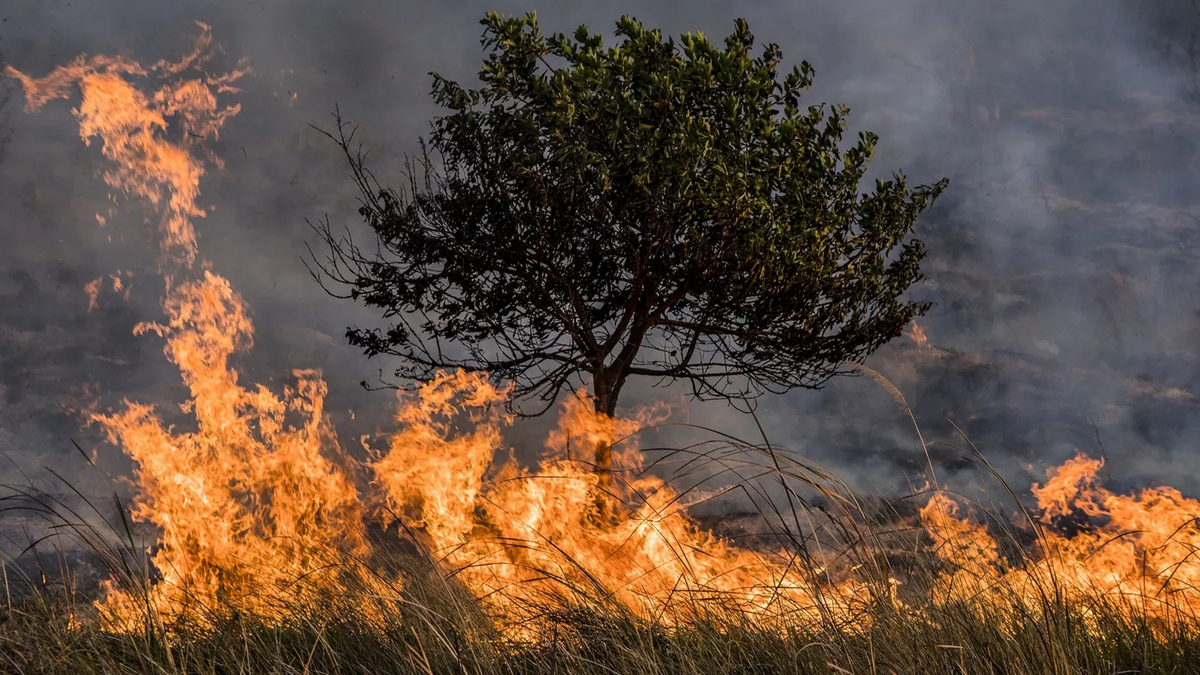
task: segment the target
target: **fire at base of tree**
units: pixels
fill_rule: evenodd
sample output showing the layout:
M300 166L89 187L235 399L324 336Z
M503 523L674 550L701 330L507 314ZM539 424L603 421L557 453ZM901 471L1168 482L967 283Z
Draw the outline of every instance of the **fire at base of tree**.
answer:
M215 137L238 108L219 104L243 71L215 77L199 70L213 43L205 25L194 51L182 61L143 66L124 58L82 57L40 79L9 69L21 83L29 111L81 92L76 114L84 141L99 140L112 188L143 198L160 213L165 319L137 327L144 340L159 336L190 395L180 406L191 422L185 431L164 421L159 405L131 402L111 411L89 411L89 421L135 462L133 503L113 515L104 503L77 492L70 498L16 485L1 497L6 512L49 527L49 537L31 546L35 567L5 560L0 656L12 672L370 672L437 673L646 672L1023 672L1192 671L1200 655L1198 502L1164 486L1122 496L1104 488L1097 477L1103 462L1082 455L1050 471L1044 484L1032 486L1036 507L1014 500L1010 514L976 508L936 484L903 499L871 502L854 493L829 472L783 447L720 436L648 458L636 445L642 432L670 420L667 408L613 416L582 388L560 403L558 424L535 466L520 465L501 444L512 392L480 371L436 370L397 401L394 428L359 462L341 447L324 408L327 385L316 370L297 370L289 387L245 384L234 366L237 354L252 348L254 329L247 306L228 280L209 269L195 270L199 182L205 168L191 129ZM703 526L691 510L727 495L755 508L754 536ZM611 452L606 475L568 451L578 446ZM84 583L68 558L83 550L100 570L97 583ZM598 492L617 507L598 518ZM911 318L913 308L894 309L888 321ZM171 139L169 120L184 127L182 140Z

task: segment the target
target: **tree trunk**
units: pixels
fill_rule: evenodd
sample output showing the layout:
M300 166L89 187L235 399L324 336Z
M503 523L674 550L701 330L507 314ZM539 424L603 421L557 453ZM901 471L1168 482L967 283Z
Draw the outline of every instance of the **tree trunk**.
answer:
M597 481L595 498L596 514L600 523L613 521L618 510L612 495L612 475L613 463L612 454L613 450L611 440L602 440L597 442L594 451L594 470L597 476ZM599 415L604 415L611 419L615 413L619 384L615 385L608 373L602 371L594 374L593 383L595 402L595 412Z
M601 489L606 490L611 486L612 474L612 445L610 441L602 440L595 445L594 452L594 469L598 477L598 484ZM614 415L616 404L616 396L609 386L602 387L596 386L597 391L595 395L595 410L598 415L604 415L611 419Z

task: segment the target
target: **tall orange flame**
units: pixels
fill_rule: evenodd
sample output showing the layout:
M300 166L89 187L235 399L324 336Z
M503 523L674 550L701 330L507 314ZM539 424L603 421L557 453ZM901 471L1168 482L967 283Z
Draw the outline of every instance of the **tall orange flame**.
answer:
M161 578L143 597L113 585L101 609L119 625L135 619L148 608L163 617L207 620L234 610L270 617L280 614L279 599L288 596L296 600L338 589L345 555L364 552L365 541L358 497L350 477L336 459L342 454L322 408L327 388L317 371L296 370L296 383L278 395L263 387L244 388L229 362L233 353L251 347L253 330L246 305L224 278L205 271L202 278L173 287L171 265L191 267L198 250L192 219L206 215L197 204L206 163L198 141L215 137L240 106L218 104L218 96L237 91L232 85L248 71L241 66L227 74L184 76L206 63L215 49L209 27L204 24L191 52L178 61L161 61L147 68L123 57L83 56L37 80L11 68L6 73L22 82L31 112L80 88L83 102L74 111L85 143L97 137L110 167L104 174L107 184L163 213L161 244L167 278L166 323L139 325L135 333L152 331L167 339L166 354L179 368L192 396L181 408L194 418L195 432L179 432L166 424L149 404L127 403L123 411L91 417L137 464L138 493L132 508L133 519L157 525L160 538L152 561ZM132 79L157 75L162 84L148 94L137 88ZM99 282L85 288L93 305ZM210 154L206 160L220 167L220 159Z
M86 144L100 138L102 154L111 162L103 177L110 186L164 211L162 239L164 254L189 266L196 256L196 239L192 219L206 214L197 204L200 180L205 173L205 160L196 154L199 139L217 138L223 125L240 111L240 105L219 106L217 94L237 92L232 85L249 71L243 64L228 73L217 76L202 75L196 79L174 78L203 65L212 56L213 44L210 26L200 23L201 33L195 42L192 52L178 61L160 61L147 68L123 57L83 56L37 80L9 66L4 73L18 80L25 90L27 111L39 111L47 102L71 96L77 85L82 95L81 105L72 111L79 122L79 134ZM157 74L163 83L156 90L145 94L127 79L133 77L146 78ZM209 153L206 158L217 166L222 166L219 158ZM96 214L102 225L105 219ZM169 132L177 138L170 141Z
M253 330L243 303L223 278L207 273L202 280L175 288L166 302L168 323L139 326L139 332L152 331L167 337L166 356L179 366L192 398L183 408L194 415L197 431L180 433L167 426L149 405L129 403L122 412L93 417L139 466L135 472L139 493L131 511L134 519L155 524L160 532L158 550L151 561L163 577L148 593L151 607L162 616L210 615L233 609L269 617L282 612L277 601L288 588L297 601L338 588L346 554L365 551L359 502L352 481L331 458L341 454L322 408L326 387L316 371L295 370L296 384L279 396L263 387L244 389L228 362L233 352L249 346ZM117 619L138 615L147 602L112 587L106 607Z

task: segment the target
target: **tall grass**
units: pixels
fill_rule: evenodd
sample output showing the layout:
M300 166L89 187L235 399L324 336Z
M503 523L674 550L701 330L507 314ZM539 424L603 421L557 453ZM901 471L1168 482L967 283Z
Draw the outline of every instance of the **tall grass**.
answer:
M1200 645L1194 635L1177 632L1165 635L1135 618L1118 613L1088 614L1088 630L1078 607L1054 606L1044 619L1030 619L1013 632L1003 631L985 615L966 607L942 607L922 620L880 609L861 633L805 626L780 635L738 615L715 616L671 629L624 614L587 608L548 608L538 643L510 643L493 630L477 607L440 584L422 582L407 586L384 626L365 626L357 616L318 607L300 608L280 623L236 615L209 629L112 633L88 619L88 608L44 591L14 601L0 630L0 671L22 673L600 673L978 673L1200 673Z
M117 628L101 619L95 603L106 588L76 575L69 552L83 551L99 564L107 581L135 594L157 582L142 545L118 502L115 518L62 480L59 497L27 486L12 486L0 500L0 513L41 521L43 532L4 561L4 605L0 609L0 672L27 673L562 673L917 673L1200 673L1200 644L1191 622L1162 623L1106 597L1067 600L1053 578L1031 577L1038 592L1006 595L988 604L933 602L931 588L944 565L902 501L868 505L829 472L771 444L722 439L660 453L655 468L682 483L733 482L763 523L760 545L789 550L806 577L821 585L850 569L869 584L859 612L850 619L831 610L825 619L765 622L707 595L701 603L681 593L670 616L647 617L615 603L606 588L572 589L541 595L538 606L523 608L524 631L499 630L494 616L421 546L419 533L378 532L370 559L344 558L349 578L358 579L342 597L300 601L278 588L280 615L270 618L244 614L234 605L213 608L203 622L159 616L148 606L135 625ZM1034 517L1024 531L995 516L991 522L1015 569L1038 530ZM902 580L898 591L888 583L891 577Z

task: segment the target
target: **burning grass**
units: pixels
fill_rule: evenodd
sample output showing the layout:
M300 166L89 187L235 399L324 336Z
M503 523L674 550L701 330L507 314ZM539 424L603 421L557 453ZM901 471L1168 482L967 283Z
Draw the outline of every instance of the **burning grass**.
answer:
M560 545L532 556L539 543L553 544L559 533L526 531L524 538L506 537L488 525L486 509L462 521L469 531L452 551L438 550L434 523L418 520L435 502L420 499L395 502L388 529L376 518L363 528L369 551L333 546L306 571L241 559L209 567L221 588L181 585L161 566L186 555L162 544L151 559L124 520L108 531L86 501L59 499L24 487L3 498L5 511L33 513L58 530L57 542L78 551L80 543L102 562L101 585L76 582L69 563L52 562L30 575L8 563L5 624L0 628L0 656L12 672L352 672L442 673L640 672L653 673L728 672L900 673L1193 672L1200 670L1194 588L1188 586L1190 522L1170 529L1166 512L1145 530L1117 532L1120 507L1145 515L1163 504L1158 490L1118 496L1095 484L1096 461L1081 457L1057 469L1037 492L1041 504L1022 525L999 516L969 518L945 491L925 492L918 513L848 507L835 515L798 505L814 486L797 486L785 495L807 526L790 521L791 507L763 511L764 532L757 543L734 543L707 532L683 513L654 529L674 536L691 532L715 544L707 551L675 549L671 574L691 568L697 555L726 566L756 557L746 574L768 571L804 582L803 605L785 603L800 585L776 589L781 607L748 602L744 587L721 588L688 570L670 594L656 596L652 570L618 550L599 562ZM631 501L616 524L559 513L568 522L556 526L625 536L634 552L646 549L631 532L645 520ZM734 440L705 450L705 460L728 464L757 447ZM479 496L510 482L537 486L546 476L496 472L479 484ZM1060 505L1070 512L1098 508L1095 518L1080 514L1073 537L1057 526ZM758 478L788 480L789 453L773 450L781 467ZM1047 492L1064 488L1068 501L1057 505ZM249 516L271 522L269 505ZM1161 557L1173 550L1184 556L1170 565ZM1130 540L1130 559L1119 558L1124 540ZM611 539L599 538L594 548L613 546Z

